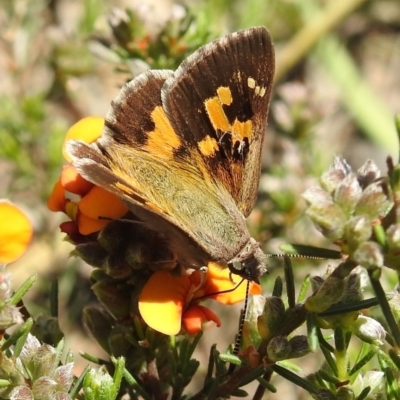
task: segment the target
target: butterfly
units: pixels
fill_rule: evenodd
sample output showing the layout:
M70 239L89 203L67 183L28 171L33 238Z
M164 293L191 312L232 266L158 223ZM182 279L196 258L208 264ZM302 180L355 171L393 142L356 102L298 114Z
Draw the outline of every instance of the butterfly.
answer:
M266 271L265 256L258 243L250 234L246 225L246 219L256 202L260 173L260 162L275 69L273 42L265 27L254 27L224 36L200 48L181 63L176 71L166 70L149 70L126 84L112 103L101 138L91 144L75 141L68 142L68 151L78 172L89 181L117 195L147 228L158 232L166 239L177 263L185 268L201 269L211 262L230 269L237 274L256 281Z

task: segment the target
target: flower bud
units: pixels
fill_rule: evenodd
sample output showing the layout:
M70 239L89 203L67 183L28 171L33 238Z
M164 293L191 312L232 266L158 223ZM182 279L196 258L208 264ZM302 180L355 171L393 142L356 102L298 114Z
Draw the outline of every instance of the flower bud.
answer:
M366 241L371 237L372 233L372 225L371 221L368 217L364 216L358 216L352 218L346 223L345 228L345 236L347 244L350 249L354 251L360 244Z
M41 399L50 399L54 393L57 386L57 382L53 379L50 378L46 376L43 376L34 381L32 385L32 390L33 398L36 399L36 398Z
M132 237L135 233L135 227L138 225L132 224L126 221L114 220L109 223L100 231L97 239L99 243L108 253L112 253L119 250L127 241L127 239Z
M284 318L285 314L285 307L283 302L281 298L276 296L266 297L263 313L258 319L258 330L263 340L268 340L277 330L280 326Z
M70 389L71 386L74 381L74 375L73 371L74 367L74 364L75 363L71 362L67 364L57 367L54 373L53 377L57 383L57 391L59 392L63 392L67 393Z
M92 287L93 291L96 295L101 304L105 306L108 311L117 319L124 318L130 315L130 302L132 290L132 287L128 285L120 283L104 280L95 283Z
M382 183L373 183L366 188L363 192L356 206L355 211L355 215L367 215L372 221L376 218L384 216L387 213L388 209L391 204L386 193L388 193L383 191Z
M361 188L357 179L354 174L349 174L344 180L339 183L334 192L333 199L336 204L343 210L347 217L351 216L361 196L362 192Z
M333 193L336 189L338 185L342 182L345 177L351 173L351 168L344 158L337 156L334 160L328 171L325 172L321 177L321 186L329 193Z
M116 357L122 356L140 363L144 360L138 355L137 348L139 345L137 339L135 339L134 334L134 330L133 326L125 326L120 324L116 324L112 330L109 336L110 354L112 354Z
M320 276L317 275L315 276L310 277L310 282L313 294L314 293L316 293L322 285L324 283L324 279Z
M17 381L18 376L15 370L15 363L9 375L12 380L13 389L7 398L14 399L62 399L69 400L68 390L69 391L74 379L72 362L65 365L61 365L57 367L59 360L57 352L55 348L47 344L41 345L39 341L29 333L17 361L17 366L25 369L29 380L22 382ZM7 365L3 363L7 358L2 356L1 369L8 372ZM1 395L5 394L1 391Z
M354 272L356 273L351 273L347 278L345 282L346 288L344 292L344 294L341 300L342 303L354 303L362 300L363 298L363 294L361 286L361 278L360 273Z
M390 308L397 324L398 325L400 325L400 294L396 289L392 294L391 299L390 297L389 302Z
M0 304L9 300L12 294L11 280L11 276L10 272L5 274L1 273L0 276Z
M49 343L59 343L63 337L63 333L60 328L58 318L45 315L40 315L35 319L35 323L31 331L32 334L42 342Z
M56 369L53 376L43 376L36 380L32 385L32 390L33 398L38 399L70 399L69 395L67 394L69 389L72 384L74 376L72 372L73 370L73 363L69 363L71 364L64 365Z
M276 336L270 340L267 346L267 353L270 360L274 362L283 360L287 359L292 350L291 346L287 338L283 336Z
M85 398L89 400L103 400L114 399L115 395L115 389L113 380L111 376L106 372L102 369L96 370L92 368L88 372L85 377L84 381L83 390Z
M308 311L316 313L320 313L324 311L334 304L338 302L342 299L344 292L345 288L344 279L341 277L330 275L324 282L316 293L306 299L305 306Z
M335 241L343 237L344 232L344 228L346 221L346 217L344 213L341 208L337 205L333 203L312 204L307 210L306 213L311 219L324 236L333 241Z
M10 394L10 400L30 400L34 399L33 394L30 388L26 386L21 385L13 389Z
M368 160L358 169L357 174L357 178L362 189L364 189L373 182L377 180L381 175L380 171L377 166L373 160Z
M384 256L381 247L375 242L369 241L361 244L354 253L352 259L358 264L362 266L367 269L371 268L382 267L384 264Z
M371 387L371 391L373 391L377 388L384 384L385 380L385 373L382 371L375 370L365 371L364 380L369 384L367 385Z
M311 352L308 344L308 340L307 336L303 335L296 335L289 340L289 343L291 347L291 349L290 353L287 358L291 359L294 358L299 358L304 356Z
M386 234L387 244L390 250L395 250L399 251L400 249L400 224L397 224L397 223L392 225L386 230Z
M336 395L331 392L330 390L326 389L319 389L317 393L315 393L311 394L314 399L317 400L336 400Z
M370 387L370 395L374 394L374 390L376 394L378 389L379 390L385 382L385 374L383 371L375 370L367 371L366 370L365 374L361 373L357 374L357 376L352 386L355 393L358 395L368 386Z
M247 348L250 346L258 347L261 341L260 334L258 330L258 319L260 316L262 314L265 302L265 297L261 295L253 295L249 296L248 303L248 311L244 323L242 333L242 348Z
M306 201L309 205L317 205L332 204L332 198L330 194L321 188L319 187L312 187L308 189L302 194L302 196Z
M123 254L114 253L109 255L102 266L107 275L115 279L119 279L128 278L132 273L132 269L131 267L125 258Z
M337 391L336 396L337 400L354 400L356 396L351 388L346 386L341 386Z
M359 316L352 326L350 328L354 334L358 336L362 340L368 343L376 345L383 345L383 340L386 336L386 332L380 323L374 319L364 316Z
M10 305L3 305L0 310L0 330L5 330L14 325L19 324L23 322L23 318L21 312L20 312L18 307Z
M74 250L71 253L71 255L79 257L88 264L92 266L101 268L104 264L108 256L108 252L97 242L90 242L76 245Z

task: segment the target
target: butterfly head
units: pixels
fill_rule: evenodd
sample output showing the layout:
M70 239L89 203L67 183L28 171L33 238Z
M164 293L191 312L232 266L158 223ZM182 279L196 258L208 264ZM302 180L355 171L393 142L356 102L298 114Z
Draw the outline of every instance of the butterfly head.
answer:
M247 279L258 283L258 278L263 275L267 272L266 261L266 256L260 247L259 243L255 239L251 238L250 239L236 257L229 262L228 266L231 272L242 277Z

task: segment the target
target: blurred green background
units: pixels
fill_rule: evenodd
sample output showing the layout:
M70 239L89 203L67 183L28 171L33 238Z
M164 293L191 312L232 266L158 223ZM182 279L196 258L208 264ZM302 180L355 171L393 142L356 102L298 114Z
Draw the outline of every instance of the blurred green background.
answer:
M390 154L397 163L399 150L394 125L394 114L400 112L400 2L396 0L262 0L230 0L188 1L177 4L171 1L39 0L0 0L0 197L14 201L28 213L35 227L35 238L27 254L10 268L16 288L29 276L37 272L39 278L34 291L30 292L27 307L32 314L49 313L48 295L51 280L60 279L60 323L67 339L67 348L101 354L98 346L88 338L81 325L80 317L83 306L96 301L90 291L89 277L91 268L68 256L72 248L58 232L58 225L65 218L47 211L46 201L63 163L61 148L66 130L80 118L90 115L105 115L110 103L126 80L147 68L176 68L181 60L201 45L228 32L256 25L267 25L276 44L277 75L265 144L259 202L249 220L250 227L268 253L278 253L280 244L290 242L321 246L327 245L304 214L305 203L300 194L316 182L336 154L342 154L356 170L369 158L374 159L385 175L385 159ZM219 341L222 348L234 339L240 306L227 313ZM308 273L323 272L327 264L306 260L293 260L299 281ZM275 275L280 273L281 259L271 259L271 276L265 283L265 294L269 291ZM204 349L214 340L216 328L211 328L213 338L203 338ZM300 398L294 388L285 388L293 398Z

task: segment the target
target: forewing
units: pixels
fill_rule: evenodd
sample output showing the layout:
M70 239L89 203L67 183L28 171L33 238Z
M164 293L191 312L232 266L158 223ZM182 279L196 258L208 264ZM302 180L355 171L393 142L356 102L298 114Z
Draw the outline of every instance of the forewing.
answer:
M172 73L164 71L149 71L127 84L112 105L112 109L106 119L103 135L98 141L90 145L79 142L72 142L68 147L75 166L80 174L90 181L107 189L117 195L128 204L130 209L152 229L162 232L170 239L174 251L188 264L197 266L207 260L206 254L214 260L229 261L249 238L244 220L238 212L230 195L211 180L206 181L203 163L198 154L194 153L190 160L182 160L174 153L184 143L180 133L174 130L161 105L161 87L166 79Z
M173 75L173 71L165 70L158 71L147 71L125 85L121 90L116 99L112 101L110 110L105 118L105 126L101 138L91 145L80 142L72 142L68 144L68 150L73 159L73 164L86 179L113 192L126 200L127 195L139 203L145 203L147 198L147 189L135 184L132 164L139 161L135 155L141 152L146 152L152 137L156 136L159 141L159 149L154 150L161 158L172 151L174 143L180 139L170 125L162 107L161 94L161 89L166 80ZM159 140L162 135L164 141Z
M257 27L227 35L203 47L183 62L176 72L167 80L162 89L162 97L164 108L175 131L179 133L182 144L174 149L174 154L184 159L192 157L194 149L199 153L209 176L224 186L234 199L239 209L245 217L250 213L256 200L260 173L260 161L275 68L273 44L268 31L263 27Z

